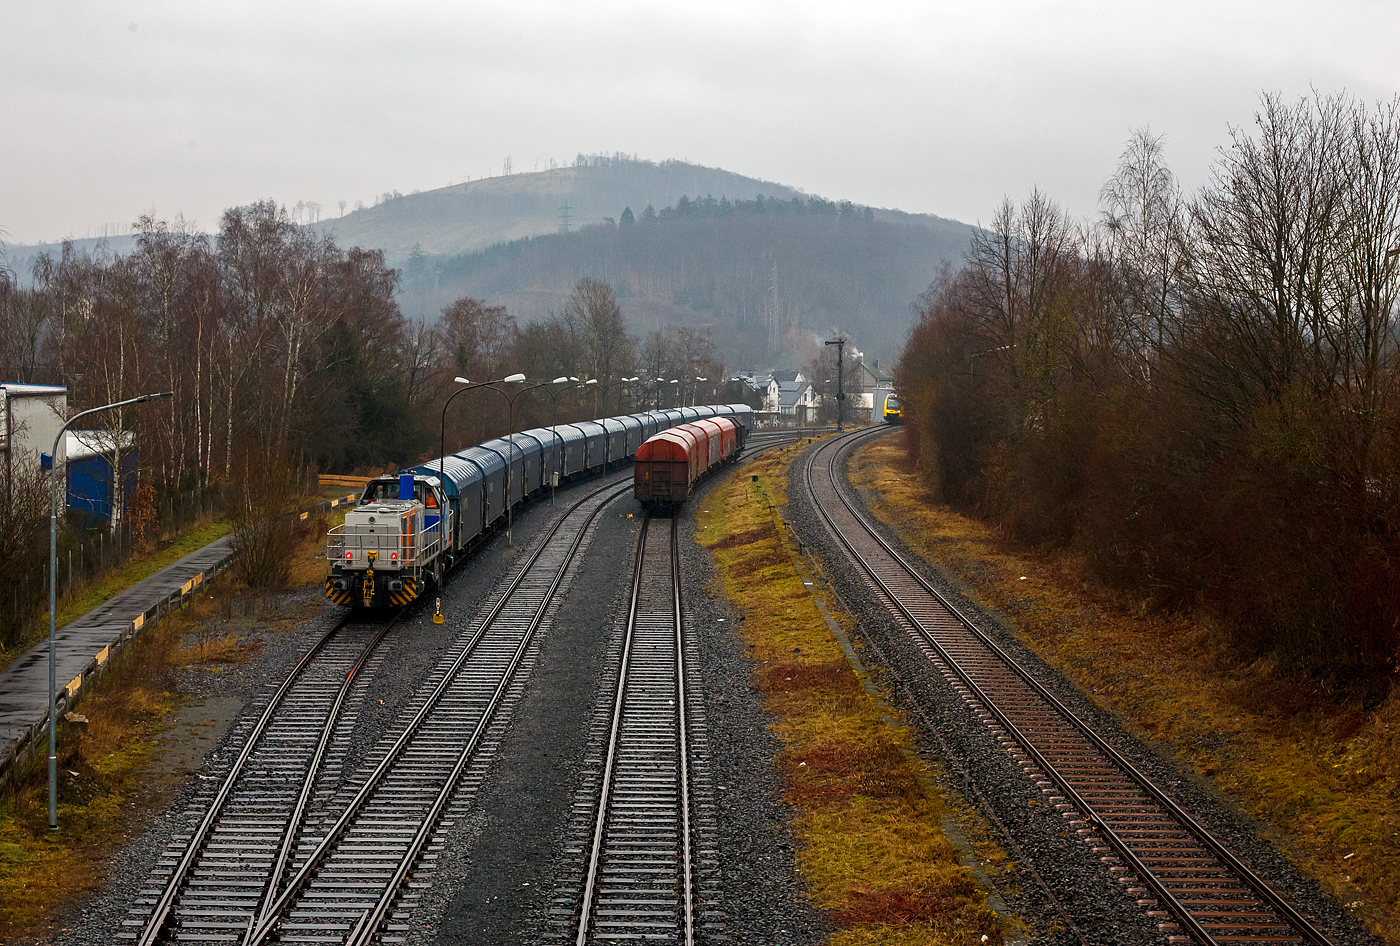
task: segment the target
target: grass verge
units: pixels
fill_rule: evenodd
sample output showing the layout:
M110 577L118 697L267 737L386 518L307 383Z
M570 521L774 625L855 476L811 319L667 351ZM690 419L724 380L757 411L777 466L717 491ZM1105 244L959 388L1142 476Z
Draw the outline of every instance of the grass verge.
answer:
M102 860L123 841L139 814L162 804L174 784L148 775L159 750L158 739L180 699L171 668L190 657L181 654L181 642L192 623L214 612L214 599L203 595L196 604L166 616L113 663L78 709L91 721L84 732L66 724L61 727L58 751L59 787L59 830L48 829L47 753L36 751L11 787L0 798L0 940L10 941L59 932L54 926L58 908L96 890L103 878Z
M256 648L248 642L254 628L270 629L255 596L236 586L232 573L224 573L180 609L164 616L118 657L77 709L90 720L85 732L67 724L59 730L59 830L48 829L47 752L36 753L0 799L0 943L54 937L65 919L64 907L97 890L104 879L108 858L151 813L163 810L188 772L166 760L167 734L184 699L176 669L194 668L215 673L247 659ZM333 517L313 515L297 526L297 547L291 570L295 586L319 585L324 577L324 534ZM293 621L280 610L272 631L291 629ZM188 538L186 544L196 548L219 536ZM187 553L171 546L171 561Z
M1081 564L1072 556L1009 550L994 529L931 500L906 458L900 437L887 437L859 451L852 466L853 479L866 493L872 510L922 556L947 568L975 598L1009 615L1024 642L1073 681L1096 702L1187 763L1264 823L1290 856L1387 942L1400 943L1400 696L1394 693L1374 712L1336 704L1311 685L1284 677L1267 661L1244 665L1230 659L1210 622L1150 613L1085 581Z
M210 522L182 535L169 544L150 554L132 558L71 595L60 599L56 621L57 628L63 627L135 584L193 552L228 534L229 528L225 522ZM0 648L0 671L48 635L48 611L45 607L35 626L22 642L9 649Z
M798 448L768 452L720 485L699 517L701 538L715 556L724 595L742 615L746 641L782 750L777 761L787 798L797 810L798 866L817 906L828 912L839 929L828 942L835 946L1001 943L1002 923L940 826L950 812L912 750L910 732L867 692L800 577L770 506L785 503L786 469Z

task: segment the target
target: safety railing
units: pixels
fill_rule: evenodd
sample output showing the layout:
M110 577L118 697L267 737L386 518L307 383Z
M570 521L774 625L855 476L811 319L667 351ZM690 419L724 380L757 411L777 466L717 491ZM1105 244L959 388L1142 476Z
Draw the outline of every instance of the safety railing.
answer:
M435 524L417 533L363 533L347 532L344 525L334 527L327 534L327 560L352 569L361 569L369 566L369 551L375 551L374 568L381 569L413 568L425 562L430 562L440 553L442 540L440 524Z

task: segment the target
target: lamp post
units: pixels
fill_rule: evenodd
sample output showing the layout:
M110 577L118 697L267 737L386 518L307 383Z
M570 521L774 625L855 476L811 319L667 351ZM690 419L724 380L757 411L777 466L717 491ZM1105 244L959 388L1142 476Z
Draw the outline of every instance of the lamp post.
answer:
M557 423L558 397L566 388L561 389L549 391L552 401L552 423L551 428L553 460L552 464L553 472L551 478L551 507L554 503L558 473L558 446ZM577 377L571 376L564 376L553 380L550 384L563 384L567 382L575 382L569 387L582 387Z
M524 375L513 375L506 378L486 382L472 383L467 379L460 377L453 378L455 382L466 386L452 393L445 402L441 417L440 434L440 480L445 488L445 418L448 406L455 397L467 391L500 383L504 383L524 379Z
M601 394L603 403L605 408L606 394L612 387L638 381L637 377L621 378L613 381L605 385ZM619 403L619 412L621 412L621 397Z
M465 386L452 393L446 400L442 412L440 430L440 480L445 491L445 418L448 406L455 397L470 390L490 384L495 382L484 382L473 384L467 379L460 377L455 377L454 382Z
M443 439L440 446L443 451L440 470L445 462L445 417L447 406L457 395L469 390L484 388L500 394L508 400L508 408L513 408L513 398L504 391L493 386L497 384L513 383L525 380L525 375L517 373L498 380L471 384L466 379L458 377L454 381L468 385L451 394L444 406L442 420ZM508 443L508 453L505 472L505 498L508 520L508 544L511 544L510 468L510 461L513 454L513 431ZM508 409L508 427L513 427L513 414Z
M521 392L517 391L516 395L508 395L503 389L493 387L489 388L505 397L508 403L508 453L505 474L505 502L507 510L507 540L508 546L513 546L512 528L513 524L513 513L510 490L511 480L511 466L513 459L513 406L515 398ZM516 383L526 380L524 375L517 373L502 379L502 383Z
M611 387L621 385L638 380L635 376L631 378L621 378L613 381L603 386L600 397L601 402L605 410L607 392ZM608 444L608 439L605 433L605 470L610 462L610 450ZM619 414L621 411L621 395L619 401Z
M58 446L70 426L80 418L96 413L145 402L175 396L172 391L145 395L80 412L67 420L56 436L52 450L50 540L49 577L49 603L50 619L49 648L49 692L48 696L49 738L48 772L49 776L49 829L57 829L57 771L56 748L56 586L57 560L56 548L58 493ZM114 474L114 489L121 489L120 462L120 448L118 448L118 468Z
M551 506L554 501L554 481L557 477L557 396L563 389L549 391L553 402L553 418L551 430L552 437L553 471L551 478ZM515 398L530 391L554 385L564 384L571 381L577 382L578 378L567 376L562 376L550 381L537 383L521 389L508 398L511 408L509 413L513 416L513 403ZM513 455L513 441L510 449ZM508 542L510 529L508 524ZM511 437L513 438L513 424ZM524 380L522 375L519 380ZM586 383L596 383L591 381Z

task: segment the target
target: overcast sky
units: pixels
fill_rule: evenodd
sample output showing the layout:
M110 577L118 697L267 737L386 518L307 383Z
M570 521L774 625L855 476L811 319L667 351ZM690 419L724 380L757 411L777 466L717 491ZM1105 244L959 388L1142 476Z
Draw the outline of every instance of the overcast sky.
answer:
M1037 185L1078 216L1095 213L1098 191L1132 129L1145 125L1166 135L1167 159L1188 190L1201 186L1231 124L1249 126L1262 89L1297 95L1346 90L1365 100L1390 99L1400 90L1400 5L1390 0L1203 2L821 2L467 2L91 2L0 0L0 229L11 244L125 231L142 212L169 220L180 214L212 232L224 207L264 198L319 202L328 216L389 190L424 190L500 172L508 155L518 173L570 161L576 153L623 152L654 160L685 159L864 204L984 222L1004 195L1020 198Z

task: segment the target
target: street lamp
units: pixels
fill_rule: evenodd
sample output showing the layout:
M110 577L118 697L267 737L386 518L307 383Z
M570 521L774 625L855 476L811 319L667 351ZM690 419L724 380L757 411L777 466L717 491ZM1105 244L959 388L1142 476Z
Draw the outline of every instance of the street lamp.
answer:
M551 430L553 459L551 481L551 506L554 502L555 484L557 477L557 461L558 455L557 442L557 398L563 389L549 391L553 404L552 425ZM541 388L573 382L578 382L578 378L570 376L562 376L551 381L541 382L519 390L510 399L512 410L514 399L524 393ZM580 388L586 384L595 384L595 379L581 384L572 385ZM509 540L509 525L508 527L508 542Z
M455 397L467 391L495 384L524 379L524 375L513 375L508 378L472 384L468 379L460 377L454 378L455 383L466 385L451 394L445 402L441 417L440 434L440 479L445 490L445 418L448 406Z
M445 403L442 415L440 472L445 467L445 416L448 404L458 395L466 391L483 388L494 391L507 399L509 407L513 407L513 399L502 390L493 386L497 384L513 383L525 380L525 375L517 373L498 380L472 384L466 379L460 377L453 379L458 383L468 385L451 394ZM512 435L508 442L508 453L505 472L505 497L508 519L508 545L511 541L510 472L510 463L513 452L513 414L508 409L508 427L512 428ZM445 485L445 474L442 479Z
M552 400L552 423L551 428L553 457L551 481L551 505L554 505L555 493L558 476L558 446L557 423L558 397L566 388L548 391ZM575 382L569 387L583 387L587 383L579 384L579 378L572 376L562 376L548 383L554 385L563 384L567 382Z
M57 771L56 748L56 586L57 555L56 548L58 496L58 447L67 430L78 419L96 413L145 402L175 396L172 391L145 395L80 412L67 420L56 436L52 450L51 489L49 584L50 631L49 636L49 687L48 704L49 726L49 829L57 829ZM114 476L114 489L121 489L120 460L120 448L118 448L118 461Z
M621 378L613 381L605 385L601 393L604 409L605 407L606 393L611 387L638 381L637 377ZM619 412L621 412L621 396L619 402Z
M513 546L512 528L513 524L513 512L510 492L511 476L511 465L513 461L513 406L515 398L521 392L517 391L516 395L508 395L503 389L491 387L495 391L505 397L508 403L508 451L505 474L505 502L507 510L507 544ZM502 383L515 383L525 381L525 375L518 373L502 379Z

